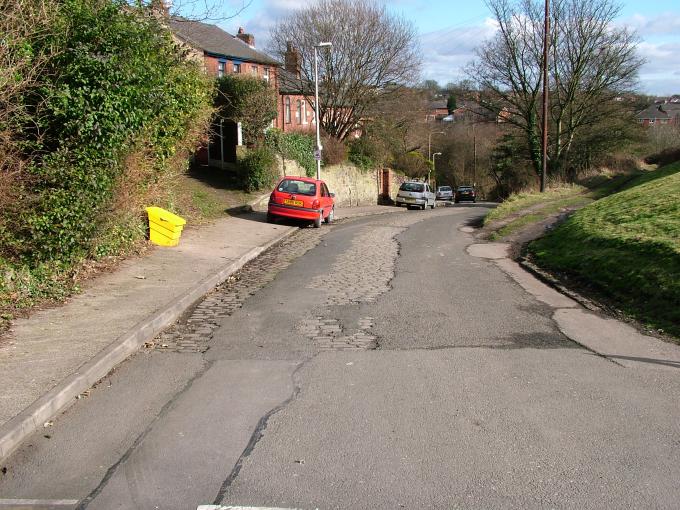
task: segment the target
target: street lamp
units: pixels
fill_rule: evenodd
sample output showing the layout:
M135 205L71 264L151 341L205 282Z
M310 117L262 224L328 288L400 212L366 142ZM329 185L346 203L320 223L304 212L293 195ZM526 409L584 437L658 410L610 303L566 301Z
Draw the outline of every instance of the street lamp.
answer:
M431 158L431 138L432 134L445 134L445 132L441 131L437 131L439 132L430 132L428 136L428 160L432 159Z
M436 156L439 156L443 154L440 152L435 152L437 153L433 153L431 158L432 164L432 171L436 170L435 169L435 162ZM431 186L430 179L430 173L428 170L428 184L430 184Z
M327 42L322 42L314 46L314 66L315 88L315 112L316 134L316 153L315 155L317 167L317 180L320 180L321 160L321 154L322 148L320 138L320 129L319 106L318 68L318 48L325 47L331 47L333 43Z

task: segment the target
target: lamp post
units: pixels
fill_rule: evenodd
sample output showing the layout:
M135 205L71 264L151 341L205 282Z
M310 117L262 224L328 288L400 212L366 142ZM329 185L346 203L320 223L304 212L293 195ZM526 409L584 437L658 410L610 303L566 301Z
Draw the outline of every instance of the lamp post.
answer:
M430 132L428 135L428 160L432 159L431 158L431 136L434 134L444 134L446 133L442 131L438 131L436 132Z
M318 48L325 47L330 47L333 45L329 42L322 42L314 46L314 66L315 88L315 113L316 135L316 153L315 155L317 167L317 180L320 180L321 160L321 154L322 148L320 138L320 128L319 105L318 67Z
M435 164L436 156L439 156L443 154L440 152L435 152L437 153L433 153L431 158L432 164L432 171L436 170L435 169ZM430 178L430 172L428 172L428 183L431 187Z

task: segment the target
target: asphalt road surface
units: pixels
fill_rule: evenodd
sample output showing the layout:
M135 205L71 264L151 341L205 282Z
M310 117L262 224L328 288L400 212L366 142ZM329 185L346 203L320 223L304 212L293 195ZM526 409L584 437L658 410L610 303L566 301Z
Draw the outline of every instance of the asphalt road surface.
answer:
M318 229L302 229L211 295L181 322L123 365L13 455L0 476L0 500L32 499L57 508L120 509L194 509L201 504L313 509L486 508L679 508L680 500L680 370L662 370L653 365L627 369L572 342L555 327L551 308L535 299L490 261L470 256L465 248L475 240L460 228L478 221L488 209L478 204L370 217Z

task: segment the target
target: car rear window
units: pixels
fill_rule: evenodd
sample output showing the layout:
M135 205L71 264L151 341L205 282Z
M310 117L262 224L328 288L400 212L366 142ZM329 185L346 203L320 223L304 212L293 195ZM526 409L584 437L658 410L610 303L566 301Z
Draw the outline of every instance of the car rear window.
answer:
M447 186L443 186L439 188L441 192L442 191L451 191L451 187Z
M310 182L294 179L285 179L280 182L278 186L277 191L282 192L291 193L309 196L316 196L316 184Z
M423 192L424 190L424 185L421 183L412 183L406 182L408 183L403 183L400 188L401 191L416 192Z
M460 187L456 190L461 191L470 191L474 188L470 187Z

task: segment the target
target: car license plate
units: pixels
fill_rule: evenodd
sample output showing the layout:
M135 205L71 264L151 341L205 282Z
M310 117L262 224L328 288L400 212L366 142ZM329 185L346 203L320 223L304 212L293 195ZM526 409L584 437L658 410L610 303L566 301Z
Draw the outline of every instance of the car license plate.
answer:
M284 201L284 205L289 205L301 207L303 206L303 201L298 200L286 199Z
M417 200L413 198L405 198L405 201L408 202L414 202Z

